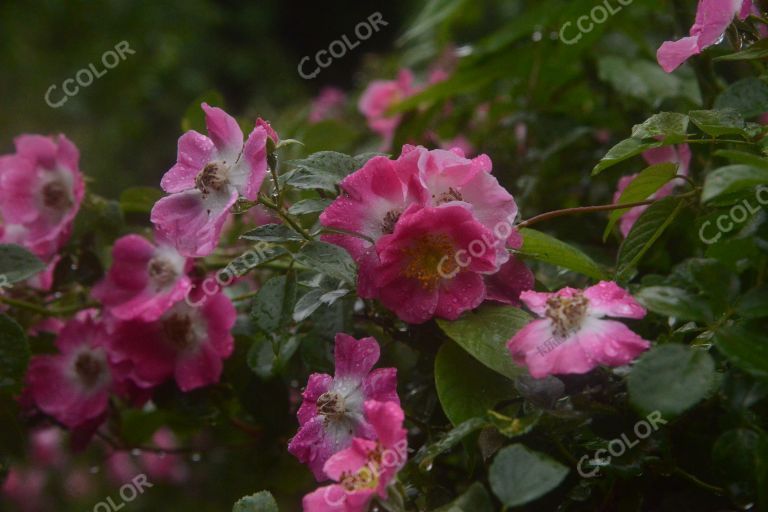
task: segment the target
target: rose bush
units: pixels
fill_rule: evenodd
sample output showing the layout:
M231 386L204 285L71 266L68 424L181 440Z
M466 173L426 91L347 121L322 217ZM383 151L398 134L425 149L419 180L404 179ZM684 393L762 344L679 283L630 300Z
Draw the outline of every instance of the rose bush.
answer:
M397 72L370 77L355 91L325 88L299 116L242 117L200 100L185 116L172 167L157 170L157 187L128 189L117 202L93 193L76 144L65 135L20 134L0 161L0 278L11 287L0 287L0 396L2 505L23 511L91 509L115 488L145 474L147 486L130 508L221 510L247 511L303 510L308 512L554 510L768 510L768 219L761 193L768 184L766 53L764 12L758 1L700 0L697 11L675 0L676 16L691 12L690 36L679 39L668 7L633 5L570 45L556 40L561 24L591 10L593 2L548 0L507 9L493 3L493 29L458 50L444 35L466 38L463 13L478 9L453 0L438 17L431 2L398 44L422 51ZM700 230L747 200L759 204L713 243L700 237ZM397 54L374 69L398 68Z

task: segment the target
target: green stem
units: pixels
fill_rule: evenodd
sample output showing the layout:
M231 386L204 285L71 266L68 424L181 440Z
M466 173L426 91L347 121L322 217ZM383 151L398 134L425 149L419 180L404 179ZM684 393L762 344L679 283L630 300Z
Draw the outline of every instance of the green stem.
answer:
M259 199L260 204L273 211L285 222L304 238L309 241L314 240L306 231L289 216L285 214L279 206L262 194Z
M704 482L699 479L693 475L685 471L678 467L676 467L673 472L675 474L702 488L718 495L725 495L725 490L721 488Z
M0 296L0 302L16 308L33 312L47 317L62 316L68 316L81 310L93 307L99 307L98 303L89 302L84 304L62 308L51 308L45 307L26 301Z

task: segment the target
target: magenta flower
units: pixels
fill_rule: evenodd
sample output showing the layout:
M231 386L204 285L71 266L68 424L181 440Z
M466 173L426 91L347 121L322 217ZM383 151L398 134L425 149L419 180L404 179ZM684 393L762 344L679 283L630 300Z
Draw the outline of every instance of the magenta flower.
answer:
M372 370L380 355L379 345L373 337L358 340L346 334L338 333L335 339L335 376L317 373L310 375L303 397L303 402L297 413L300 427L296 435L289 443L288 450L311 469L319 482L328 478L323 468L330 456L351 445L353 438L375 439L376 432L375 427L364 414L363 405L367 400L377 400L400 404L396 389L396 368L385 368Z
M126 364L130 369L128 377L140 387L146 389L157 385L174 376L180 390L184 392L219 382L222 369L222 360L230 356L234 346L231 331L236 319L236 311L230 299L218 291L201 301L200 307L192 307L185 301L178 302L153 322L130 320L117 323L112 338L113 361L118 364Z
M387 110L395 104L414 94L416 90L413 85L413 73L407 69L402 69L399 73L397 79L389 81L379 80L372 81L363 92L358 104L359 111L365 116L370 129L382 136L384 140L382 147L386 148L390 146L396 129L400 122L402 115L386 115Z
M277 136L268 124L259 120L244 145L242 132L235 119L220 109L203 103L202 107L205 112L208 137L191 129L179 138L177 162L162 178L161 187L171 195L157 202L152 210L151 219L161 233L172 242L182 255L190 257L201 257L210 254L217 244L230 208L241 195L250 200L257 199L259 190L267 171L267 138L277 142Z
M626 291L613 282L603 281L584 290L564 288L555 293L523 292L520 297L527 307L541 318L532 321L522 329L508 342L507 346L515 362L526 366L533 377L539 378L555 374L580 374L587 373L598 365L619 366L629 363L650 346L650 342L637 335L624 324L604 317L613 317L639 319L645 316L646 310Z
M677 146L668 146L651 149L644 152L643 157L650 166L664 163L675 163L679 165L677 174L687 176L689 173L689 169L692 156L688 144L684 144ZM620 221L620 231L625 238L637 220L648 207L647 205L632 208L622 215ZM612 201L616 204L627 187L636 177L638 173L620 178L617 188ZM660 199L671 195L675 188L680 183L673 180L664 185L655 193L647 199Z
M114 245L112 265L104 279L93 288L92 295L106 307L110 314L121 320L139 319L145 321L155 321L176 302L184 298L193 285L186 274L187 268L191 262L179 254L175 248L162 243L156 246L139 235L131 234L118 239Z
M388 487L407 460L407 431L403 428L404 412L396 402L380 402L371 400L364 403L365 418L373 428L375 435L374 440L355 438L349 447L331 456L325 464L324 470L330 478L338 482L318 489L303 498L303 508L304 512L365 512L375 494L386 500Z
M309 118L309 123L318 123L324 120L338 117L347 99L347 95L340 89L335 87L324 87L312 102Z
M382 304L396 313L405 322L416 324L425 322L434 316L454 320L463 312L477 307L486 297L483 275L495 272L499 269L496 252L482 241L493 241L493 234L475 219L469 209L460 205L446 204L439 207L421 208L413 204L400 218L392 234L384 236L375 244L379 262L364 260L360 268L360 281L369 283ZM369 291L359 289L358 293Z
M55 418L67 427L75 428L99 419L106 413L109 394L119 386L115 367L110 363L108 355L108 335L104 326L96 321L92 309L81 313L66 324L55 341L59 354L34 356L30 362L27 374L27 387L24 394L42 411Z
M463 152L457 148L450 150L428 150L421 146L405 145L395 165L404 182L417 178L427 191L427 205L438 206L449 203L459 203L468 206L475 218L484 226L493 233L493 241L487 239L487 244L495 249L499 266L508 260L509 255L506 249L506 239L512 235L512 226L518 214L518 208L513 198L498 182L491 174L492 163L489 157L484 154L472 159L465 158Z
M740 20L746 19L752 8L752 0L700 0L697 9L695 22L690 31L690 36L676 41L665 41L657 52L657 61L666 72L670 73L691 57L700 53L706 48L719 43L722 39L727 29L737 15Z
M84 182L78 167L79 151L65 136L49 137L38 135L22 135L15 139L16 154L0 157L0 217L5 225L0 227L0 235L4 241L22 245L46 261L53 257L69 238L73 222L84 197Z

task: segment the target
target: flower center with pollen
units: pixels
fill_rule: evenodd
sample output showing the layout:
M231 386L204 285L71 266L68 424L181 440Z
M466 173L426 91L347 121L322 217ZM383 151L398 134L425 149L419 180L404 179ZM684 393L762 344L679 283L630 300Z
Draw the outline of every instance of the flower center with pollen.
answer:
M425 235L403 251L406 263L403 273L405 277L418 280L425 289L434 289L445 276L451 276L459 268L454 257L454 247L450 239L445 235Z
M193 346L195 341L192 326L192 320L189 316L180 314L173 314L164 320L162 326L166 338L171 344L175 348L180 351L185 350Z
M45 207L58 211L62 211L72 206L72 202L65 184L59 181L52 181L45 185L42 190L42 197Z
M438 196L432 195L436 206L442 204L447 203L453 201L462 201L463 197L461 193L452 187L449 187L448 191L442 193Z
M340 479L341 486L349 493L367 489L376 489L379 484L379 470L378 465L369 463L355 472L343 472Z
M391 210L385 215L381 225L382 233L387 234L391 234L394 232L394 228L402 212L398 210Z
M162 288L174 282L177 276L174 266L168 261L165 259L156 257L151 259L148 265L148 273L151 280L158 288Z
M85 387L92 388L100 379L104 370L104 365L102 360L88 352L82 352L77 358L74 366L77 376Z
M228 183L227 172L227 167L218 162L211 162L196 176L195 181L196 188L200 190L203 194L207 194L213 191L219 191Z
M330 419L336 419L345 415L346 411L344 398L338 393L333 391L329 391L322 394L317 400L316 404L318 413Z
M589 301L581 292L577 292L571 297L561 297L555 296L547 299L547 304L546 317L552 321L554 333L560 339L565 338L580 328L586 316L588 309Z

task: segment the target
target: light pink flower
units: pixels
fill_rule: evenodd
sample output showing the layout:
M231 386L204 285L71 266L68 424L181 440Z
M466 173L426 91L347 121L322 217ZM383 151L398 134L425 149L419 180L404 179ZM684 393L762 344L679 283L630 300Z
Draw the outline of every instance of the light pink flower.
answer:
M527 366L531 376L538 378L555 374L580 374L587 373L598 365L619 366L629 363L650 346L650 342L640 337L621 322L605 319L611 317L639 319L645 316L646 310L626 291L613 282L603 281L584 290L564 288L555 293L522 292L521 299L529 309L540 317L530 322L509 341L507 346L515 362Z
M489 274L497 271L496 253L483 244L484 240L493 243L493 234L475 219L467 207L456 204L446 204L441 206L421 208L413 204L400 218L392 234L383 236L376 244L377 261L364 259L360 267L360 281L370 284L357 290L365 298L378 298L382 304L393 311L405 322L416 324L425 322L434 316L454 320L463 312L477 307L487 296L482 274ZM366 295L373 290L374 296Z
M670 73L691 57L700 53L706 48L719 43L722 39L728 27L737 15L740 20L746 19L752 8L752 0L700 0L697 9L695 22L690 31L690 36L674 41L665 41L657 52L657 61L666 72Z
M230 356L233 350L233 339L231 331L236 319L236 311L230 299L220 292L206 298L200 307L191 307L184 301L178 302L154 322L131 320L116 323L112 339L113 361L118 364L130 363L128 377L140 387L151 388L174 376L179 388L184 392L218 382L222 371L222 360Z
M244 145L242 132L236 120L222 110L203 103L209 137L192 130L187 132L179 138L177 163L162 177L161 187L171 195L163 198L155 204L151 216L152 221L165 238L172 242L183 256L200 257L210 254L217 244L230 208L241 195L250 200L257 199L259 190L267 171L267 139L271 138L276 144L277 136L268 124L259 120Z
M289 443L288 451L310 467L319 482L328 478L323 469L325 463L332 455L349 446L353 438L375 439L376 431L364 414L363 405L367 400L375 400L399 403L396 387L396 368L372 369L380 355L379 345L373 337L358 340L344 333L337 333L335 340L335 376L315 373L310 375L303 397L303 402L297 413L300 427L296 435Z
M45 470L37 467L23 468L11 467L0 489L0 494L14 502L20 512L38 512L45 509L49 504L45 500L46 493L44 492L48 476Z
M677 146L667 146L648 150L643 153L643 157L650 166L664 163L675 163L679 165L677 174L688 176L692 156L688 144L684 144ZM649 206L645 205L632 208L622 215L620 222L620 231L625 238L637 220ZM648 197L648 199L660 199L671 195L675 188L681 182L673 180L663 186L655 193ZM613 200L614 204L618 202L623 192L639 174L635 174L620 178Z
M324 470L330 478L338 482L318 489L303 498L303 510L307 512L365 512L376 494L383 499L387 499L387 488L407 460L407 431L403 428L404 414L398 403L390 402L366 401L364 405L365 418L371 425L375 434L375 440L355 438L349 447L330 457L324 466Z
M134 318L146 321L156 320L176 302L184 298L193 285L186 273L191 262L178 253L176 249L161 240L159 245L155 245L139 235L131 234L118 239L114 245L112 265L104 279L92 289L92 295L101 302L113 316L121 320L129 320Z
M399 73L397 79L389 81L381 80L372 81L363 92L358 104L359 111L365 116L369 127L384 138L382 148L388 148L391 144L395 131L401 120L401 115L386 115L387 110L395 104L414 94L416 90L413 85L413 73L407 69L402 69Z
M161 481L170 482L178 484L183 482L189 477L189 469L182 456L176 454L142 451L140 458L142 466L146 471L151 481ZM166 427L162 427L155 432L152 437L152 446L167 450L172 450L178 447L178 441L172 430Z
M79 151L65 136L49 137L38 135L22 135L15 139L16 154L0 156L0 223L4 223L0 230L3 241L22 245L41 258L47 261L54 256L69 238L73 222L84 197L84 182L78 167Z
M37 407L45 413L55 418L67 427L74 428L99 419L107 410L109 393L119 386L115 367L110 364L107 344L108 335L103 325L96 321L93 310L86 310L68 322L57 338L56 343L59 354L34 356L30 362L27 374L27 386L25 393Z
M55 467L60 468L64 466L68 460L68 456L64 449L63 430L57 427L45 427L33 431L30 436L31 459L35 465L43 467Z
M340 89L335 87L324 87L312 102L309 118L310 123L317 123L327 119L332 119L338 116L346 101L347 97L345 93Z

